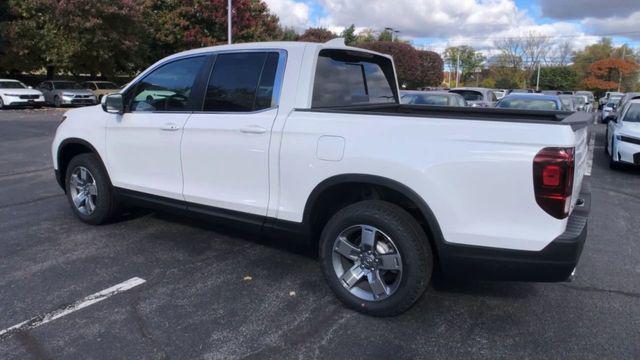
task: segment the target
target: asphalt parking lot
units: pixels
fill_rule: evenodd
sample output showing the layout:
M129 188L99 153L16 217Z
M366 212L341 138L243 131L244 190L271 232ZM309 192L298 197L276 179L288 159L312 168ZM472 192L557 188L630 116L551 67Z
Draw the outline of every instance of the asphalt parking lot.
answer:
M228 359L233 358L380 358L384 359L413 358L457 359L462 358L498 358L627 359L640 358L640 237L637 225L640 213L640 170L610 170L604 152L604 125L594 125L596 137L592 174L592 207L588 238L574 283L456 283L429 290L413 308L399 317L382 319L369 317L345 309L325 284L312 251L252 238L208 224L161 213L134 211L116 224L94 227L82 223L75 218L54 178L50 158L50 142L63 111L51 109L31 110L0 110L0 330L62 308L92 294L138 276L146 282L82 309L33 328L0 335L0 359L57 358L63 359L162 358Z

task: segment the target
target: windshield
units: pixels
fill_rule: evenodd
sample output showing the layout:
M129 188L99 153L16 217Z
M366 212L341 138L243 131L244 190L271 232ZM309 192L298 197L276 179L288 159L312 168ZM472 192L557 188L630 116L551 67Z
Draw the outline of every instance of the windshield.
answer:
M421 105L425 105L448 106L448 98L446 95L426 94L406 94L402 96L402 103L407 104Z
M624 117L622 120L625 122L629 122L640 123L640 104L631 104Z
M481 101L483 100L483 96L481 92L472 90L451 90L450 92L459 94L460 95L467 101Z
M118 89L118 86L115 84L111 82L96 82L95 85L96 85L98 89Z
M553 110L551 111L559 110L556 102L552 100L536 99L512 98L514 99L503 99L498 103L497 107L502 108L524 109L531 110Z
M0 88L5 89L22 89L27 88L25 85L20 82L16 81L0 81Z
M576 98L575 96L575 99L579 106L580 105L585 105L586 103L586 97L581 96L577 96Z
M68 82L64 81L66 82L53 82L54 87L55 89L64 90L78 89L82 89L82 88L78 83L69 81Z

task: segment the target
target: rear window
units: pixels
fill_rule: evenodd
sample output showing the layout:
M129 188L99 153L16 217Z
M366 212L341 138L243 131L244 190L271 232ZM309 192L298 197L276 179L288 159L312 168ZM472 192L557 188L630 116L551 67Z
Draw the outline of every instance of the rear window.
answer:
M363 104L380 104L397 103L396 87L392 63L388 58L367 53L354 51L325 49L320 51L315 76L312 103L312 108L343 106Z
M535 99L503 99L498 103L497 107L502 108L522 109L533 110L559 110L556 102L551 100Z
M483 96L481 92L472 90L451 90L450 92L459 94L460 95L467 101L483 101Z

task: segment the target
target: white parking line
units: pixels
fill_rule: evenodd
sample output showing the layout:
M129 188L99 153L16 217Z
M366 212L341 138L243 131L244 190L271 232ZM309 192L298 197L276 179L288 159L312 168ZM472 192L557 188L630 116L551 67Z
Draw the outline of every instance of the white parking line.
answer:
M96 293L88 296L72 304L45 314L30 319L3 330L0 330L0 340L14 332L32 329L62 317L99 302L119 293L123 292L146 282L146 280L136 277L135 277L128 280Z
M590 140L588 150L587 164L587 168L585 172L585 175L590 176L591 174L593 164L593 160L595 144L595 137L596 135L592 128L591 140L590 138Z

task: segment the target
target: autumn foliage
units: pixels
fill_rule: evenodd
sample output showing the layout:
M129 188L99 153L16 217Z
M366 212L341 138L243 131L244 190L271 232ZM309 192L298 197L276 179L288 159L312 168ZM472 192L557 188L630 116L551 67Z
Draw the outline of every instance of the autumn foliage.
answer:
M420 51L406 43L395 41L376 41L357 45L363 48L386 54L393 56L399 83L406 86L406 88L413 89L421 87L440 85L442 81L443 63L442 59L437 53L429 51Z
M588 76L582 81L586 88L597 90L608 90L616 88L618 86L620 78L628 76L637 72L639 68L638 64L633 61L619 58L610 58L593 62L588 69Z

